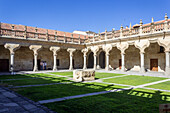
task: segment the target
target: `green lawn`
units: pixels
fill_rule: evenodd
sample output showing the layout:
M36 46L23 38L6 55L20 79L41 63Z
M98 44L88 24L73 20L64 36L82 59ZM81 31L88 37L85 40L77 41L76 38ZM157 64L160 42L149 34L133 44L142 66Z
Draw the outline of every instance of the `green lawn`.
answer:
M157 81L167 79L167 78L156 77L144 76L130 75L128 76L127 76L116 78L106 79L102 81L112 83L124 84L129 85L134 85L135 86L144 84Z
M107 73L95 72L95 78L99 78L97 79L104 78L111 77L123 75L123 74L110 73Z
M57 98L61 98L61 97L77 95L89 93L102 91L109 90L124 88L125 87L120 86L116 86L110 85L99 83L72 83L70 84L61 84L46 86L30 87L25 88L21 88L13 89L15 91L22 95L23 95L35 101L50 99Z
M25 78L31 78L31 75L28 75L24 74L22 75L0 75L0 80L8 79L12 79Z
M69 80L65 80L67 79L63 77L60 77L56 78L44 78L32 79L18 80L4 81L0 83L5 84L16 86L28 85L43 84L51 83L66 82L71 82Z
M168 95L162 94L161 92L155 91L145 90L141 89L137 89L135 90L130 90L126 91L116 92L94 96L79 98L63 101L59 102L44 104L46 106L50 109L51 109L59 113L68 113L66 112L73 113L159 113L159 104L168 103L170 102L170 100L165 99L164 97L170 98L170 94ZM150 95L149 97L147 96Z
M72 77L73 76L73 72L72 71L70 72L51 72L51 74L61 75L66 76Z
M147 86L148 87L158 89L170 90L170 81L166 81L168 82L163 82L158 84Z

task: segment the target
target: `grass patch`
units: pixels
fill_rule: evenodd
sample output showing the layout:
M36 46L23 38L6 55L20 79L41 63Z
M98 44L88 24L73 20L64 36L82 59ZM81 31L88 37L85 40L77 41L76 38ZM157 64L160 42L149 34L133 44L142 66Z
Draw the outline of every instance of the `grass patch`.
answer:
M12 79L25 78L30 78L30 75L22 74L24 75L0 75L0 80L8 79Z
M168 79L166 78L156 77L144 76L130 75L128 76L127 76L116 78L106 79L102 81L112 83L124 84L129 85L134 85L135 86L144 84L153 82L161 80Z
M158 89L169 90L170 90L170 81L166 81L168 82L163 82L161 83L148 86L147 87Z
M121 86L116 86L110 85L99 83L72 83L70 84L61 84L46 86L30 87L25 88L21 88L13 89L14 90L18 93L31 99L35 101L45 100L48 99L59 98L69 96L84 94L89 93L102 91L107 90L117 89L124 88Z
M95 78L99 78L97 79L110 77L123 75L125 74L121 74L111 73L107 73L95 72Z
M10 85L15 86L29 85L44 84L51 83L66 82L71 82L69 80L65 80L67 79L63 77L60 77L56 78L45 78L31 79L19 80L5 81L1 82L1 83Z
M160 92L148 90L140 89L136 89L134 90L130 90L105 94L98 95L96 96L92 96L74 99L58 102L46 104L43 105L47 106L50 110L51 109L59 113L67 113L65 112L74 113L100 113L98 112L103 113L158 113L159 111L159 104L168 103L170 102L166 98L162 98L166 96L170 98L170 94L168 95L163 94ZM150 95L149 97L147 96Z
M70 72L51 72L51 74L61 75L64 76L73 77L73 72L72 71Z

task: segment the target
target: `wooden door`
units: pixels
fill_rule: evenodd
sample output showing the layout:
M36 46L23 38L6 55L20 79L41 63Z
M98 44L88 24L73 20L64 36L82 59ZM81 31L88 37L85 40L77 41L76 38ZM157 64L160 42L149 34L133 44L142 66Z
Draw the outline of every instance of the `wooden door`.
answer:
M158 59L150 59L150 70L153 71L158 71Z
M119 59L119 69L121 69L122 63L121 59Z
M9 59L0 59L0 72L8 72L9 70Z

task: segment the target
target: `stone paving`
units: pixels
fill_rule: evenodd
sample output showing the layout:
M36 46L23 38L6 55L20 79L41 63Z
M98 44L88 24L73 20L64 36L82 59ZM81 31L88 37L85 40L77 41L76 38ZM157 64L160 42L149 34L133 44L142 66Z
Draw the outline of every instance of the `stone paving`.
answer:
M13 92L6 88L2 87L0 87L0 113L54 113L56 112L52 111L49 109L43 106L28 99L14 92Z

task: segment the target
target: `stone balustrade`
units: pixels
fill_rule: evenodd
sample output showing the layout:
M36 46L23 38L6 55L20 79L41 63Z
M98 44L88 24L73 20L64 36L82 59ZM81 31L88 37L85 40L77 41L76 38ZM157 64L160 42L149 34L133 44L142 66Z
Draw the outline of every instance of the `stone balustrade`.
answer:
M78 34L65 32L53 30L45 29L34 27L27 26L21 25L17 25L4 23L0 23L0 36L6 38L8 37L11 38L34 40L47 41L59 42L68 43L83 44L88 37L87 35L80 35Z

